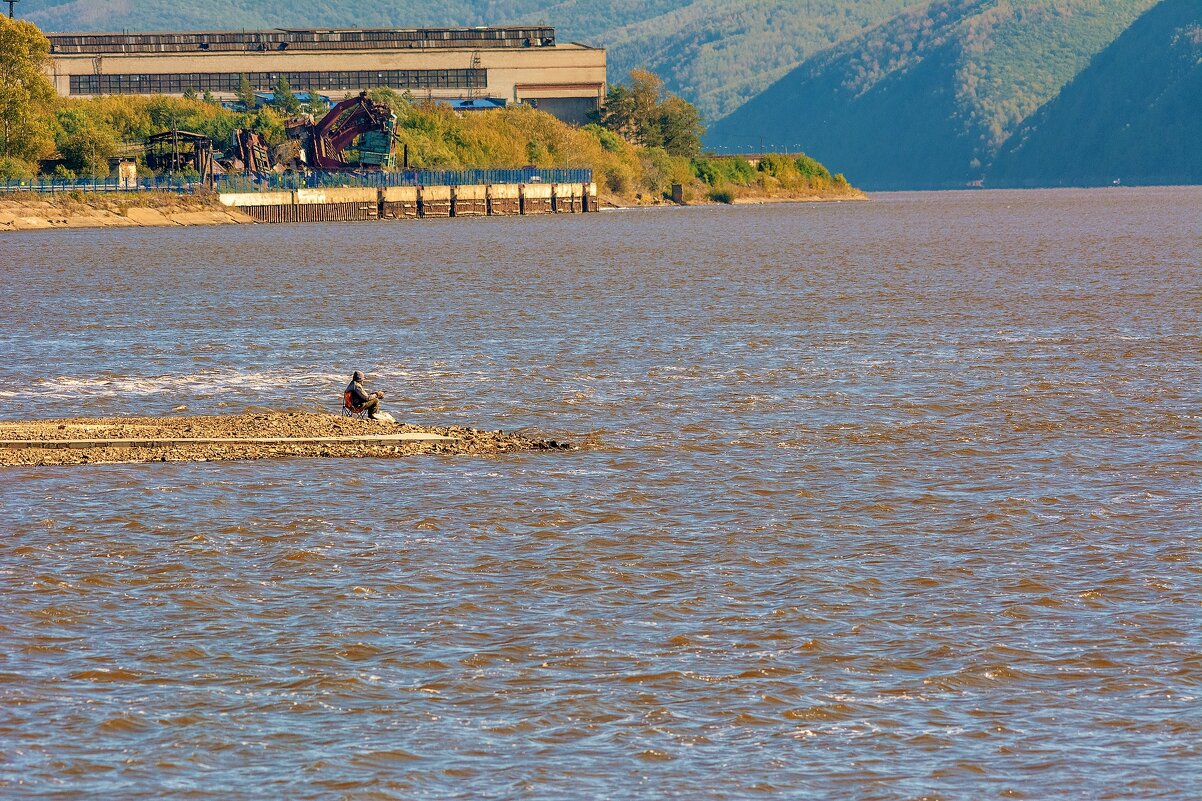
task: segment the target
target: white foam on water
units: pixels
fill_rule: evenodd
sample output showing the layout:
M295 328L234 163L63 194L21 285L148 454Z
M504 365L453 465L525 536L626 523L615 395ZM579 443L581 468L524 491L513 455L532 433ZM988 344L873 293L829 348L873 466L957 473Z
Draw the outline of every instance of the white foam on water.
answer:
M181 375L138 376L128 375L76 376L60 376L42 379L21 390L0 389L0 397L17 398L33 395L48 400L90 399L114 397L134 397L167 392L181 398L227 395L244 397L308 387L319 389L322 394L339 394L348 377L340 373L281 370L248 371L214 370Z

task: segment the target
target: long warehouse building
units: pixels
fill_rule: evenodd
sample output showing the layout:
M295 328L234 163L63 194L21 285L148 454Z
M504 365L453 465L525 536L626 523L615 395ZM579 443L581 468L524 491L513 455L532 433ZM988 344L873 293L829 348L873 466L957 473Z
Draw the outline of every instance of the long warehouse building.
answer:
M606 50L574 43L557 44L553 27L293 30L153 33L50 33L53 81L60 96L85 97L108 94L184 94L187 90L229 100L236 95L244 75L256 92L271 92L281 75L293 91L325 94L336 100L381 86L409 92L417 99L451 100L490 97L536 106L568 122L579 124L603 101L606 79Z

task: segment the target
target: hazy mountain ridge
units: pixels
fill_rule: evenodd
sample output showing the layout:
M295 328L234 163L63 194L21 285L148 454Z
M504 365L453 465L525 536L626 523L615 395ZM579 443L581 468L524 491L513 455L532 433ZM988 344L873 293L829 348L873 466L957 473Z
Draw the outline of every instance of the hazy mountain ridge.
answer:
M1101 50L1110 44L1154 0L945 0L900 15L809 60L712 128L707 143L718 148L747 149L749 132L763 138L765 147L803 147L816 157L871 187L957 187L979 179L998 149L1029 115L1054 97Z
M605 34L616 78L629 66L643 66L663 76L668 87L696 104L708 121L719 120L810 56L912 6L925 4L925 0L867 0L811 0L801 4L776 0L736 3L725 0L697 0L667 13L619 27Z
M987 176L988 185L1026 186L1047 185L1102 185L1117 181L1123 183L1202 183L1202 5L1195 0L1165 0L1142 16L1052 100L1031 117L1002 148Z

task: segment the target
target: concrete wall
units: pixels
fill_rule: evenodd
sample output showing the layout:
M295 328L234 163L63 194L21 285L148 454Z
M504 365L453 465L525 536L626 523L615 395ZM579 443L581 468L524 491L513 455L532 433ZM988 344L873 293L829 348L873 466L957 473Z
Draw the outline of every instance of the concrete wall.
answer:
M537 184L524 184L366 188L355 187L300 189L292 191L252 193L225 193L218 196L222 205L236 207L255 219L264 222L304 222L415 218L420 217L461 217L516 214L575 213L595 210L595 185L577 184Z
M585 211L584 202L586 188L584 184L567 183L553 184L554 204L553 202L554 211L558 213L577 213Z
M534 184L521 184L522 200L522 214L534 214L551 213L553 209L553 185L549 184L534 183Z
M486 216L488 212L487 199L487 187L483 185L462 185L453 187L454 205L452 215L456 217L479 216Z
M348 203L357 202L367 204L377 204L379 189L368 187L347 187L345 188L323 188L301 189L295 190L295 203L303 205L308 204Z
M380 213L381 217L387 219L402 219L418 217L420 212L418 201L418 188L414 186L405 186L403 187L390 187L380 191L381 208Z
M224 205L237 207L252 206L268 206L289 205L293 204L293 193L289 191L275 192L223 193L219 195L220 202Z
M419 201L420 213L422 217L450 217L452 213L452 192L450 186L419 187Z
M418 198L418 187L414 186L400 186L398 187L389 187L381 190L382 200L385 202L416 202Z
M521 214L521 197L520 186L515 184L496 184L488 186L488 202L489 214L495 216Z

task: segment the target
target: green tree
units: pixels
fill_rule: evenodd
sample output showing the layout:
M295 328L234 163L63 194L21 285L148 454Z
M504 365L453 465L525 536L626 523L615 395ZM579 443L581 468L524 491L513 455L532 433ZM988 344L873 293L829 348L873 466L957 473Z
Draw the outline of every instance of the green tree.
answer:
M189 88L184 91L183 96L186 100L195 101L199 99L194 89Z
M400 122L408 117L414 103L412 95L407 92L401 93L386 87L379 87L368 91L367 95L370 100L389 106ZM320 105L326 105L324 101L320 101ZM314 115L318 114L315 108ZM326 111L330 110L327 105Z
M246 74L241 74L239 89L236 94L237 99L245 111L250 111L256 108L257 102L254 88Z
M320 96L315 93L310 93L309 111L316 120L320 120L330 111L331 107L330 103Z
M55 91L44 71L49 62L49 41L36 26L29 22L0 17L0 173L15 175L28 172L29 167L53 152L54 140L51 125Z
M204 103L216 106L220 106L219 101L215 97L210 90L206 89L201 98Z
M694 106L676 95L671 95L659 104L659 129L663 148L671 155L690 157L696 156L701 150L701 137L704 133L699 112Z
M659 146L662 142L658 109L663 82L658 76L646 70L636 69L629 74L629 86L618 83L611 85L598 118L602 126L617 133L632 143L648 146Z
M269 145L276 145L287 139L283 120L275 110L269 107L262 107L252 113L244 115L243 128L259 133L263 136Z
M610 87L605 103L598 116L601 125L633 143L647 147L663 147L670 155L691 157L700 152L700 137L704 133L699 112L694 106L676 95L662 97L663 81L650 71L636 69L631 72L628 85L615 84Z
M97 178L109 175L109 161L116 155L118 144L113 131L110 127L99 123L80 108L69 108L57 112L58 131L56 137L57 148L68 168L79 174L85 174Z
M292 91L285 76L280 75L274 86L273 106L284 115L291 116L300 113L301 105Z

